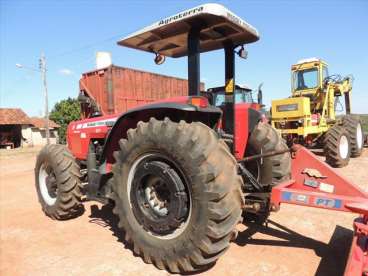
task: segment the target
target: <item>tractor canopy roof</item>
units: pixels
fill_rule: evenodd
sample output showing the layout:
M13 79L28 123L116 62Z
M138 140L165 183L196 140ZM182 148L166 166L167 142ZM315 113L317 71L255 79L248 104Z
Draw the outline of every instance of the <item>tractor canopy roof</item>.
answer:
M205 52L223 48L224 41L230 41L236 46L254 42L259 39L258 31L252 26L221 5L217 4L204 4L184 11L161 20L126 37L119 41L118 44L124 46L149 52L158 53L165 56L172 57L180 57L188 55L187 42L187 37L190 30L194 27L200 26L200 51Z

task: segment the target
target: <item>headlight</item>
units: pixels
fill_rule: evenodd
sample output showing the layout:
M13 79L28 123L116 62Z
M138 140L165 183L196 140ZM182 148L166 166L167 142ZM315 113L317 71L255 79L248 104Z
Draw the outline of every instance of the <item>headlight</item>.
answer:
M277 106L277 111L280 112L290 111L294 111L298 110L298 104L288 104L286 105L281 105Z

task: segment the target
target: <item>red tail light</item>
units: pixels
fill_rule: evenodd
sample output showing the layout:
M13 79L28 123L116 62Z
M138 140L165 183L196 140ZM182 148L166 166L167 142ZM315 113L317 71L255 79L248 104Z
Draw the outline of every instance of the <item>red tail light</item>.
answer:
M209 103L207 98L203 97L190 97L188 101L189 104L202 108L208 107Z

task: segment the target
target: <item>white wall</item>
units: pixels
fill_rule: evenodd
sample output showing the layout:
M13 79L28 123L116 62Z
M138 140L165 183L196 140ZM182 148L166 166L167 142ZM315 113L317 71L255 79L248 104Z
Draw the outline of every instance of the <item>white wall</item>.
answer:
M24 147L31 146L46 145L47 141L46 138L46 134L44 129L40 129L33 127L26 126L22 126L22 137L24 138L22 141L22 146ZM50 144L54 144L58 143L58 134L56 129L50 129Z
M33 146L32 137L32 132L31 127L24 125L22 125L21 130L22 140L21 145L22 147Z

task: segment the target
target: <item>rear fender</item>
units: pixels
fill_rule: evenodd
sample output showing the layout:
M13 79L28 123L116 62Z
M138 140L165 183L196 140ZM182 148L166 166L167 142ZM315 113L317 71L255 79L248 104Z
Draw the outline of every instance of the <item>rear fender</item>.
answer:
M127 137L127 132L129 129L136 128L139 121L148 122L152 116L158 120L162 120L166 117L175 122L179 122L181 120L188 122L199 121L207 125L211 128L215 128L220 118L221 118L222 112L219 108L211 106L204 108L202 108L188 104L174 103L157 103L133 109L128 112L123 114L118 118L107 137L102 156L103 160L101 161L106 161L106 165L105 172L110 171L109 166L114 163L113 152L119 149L119 140Z

